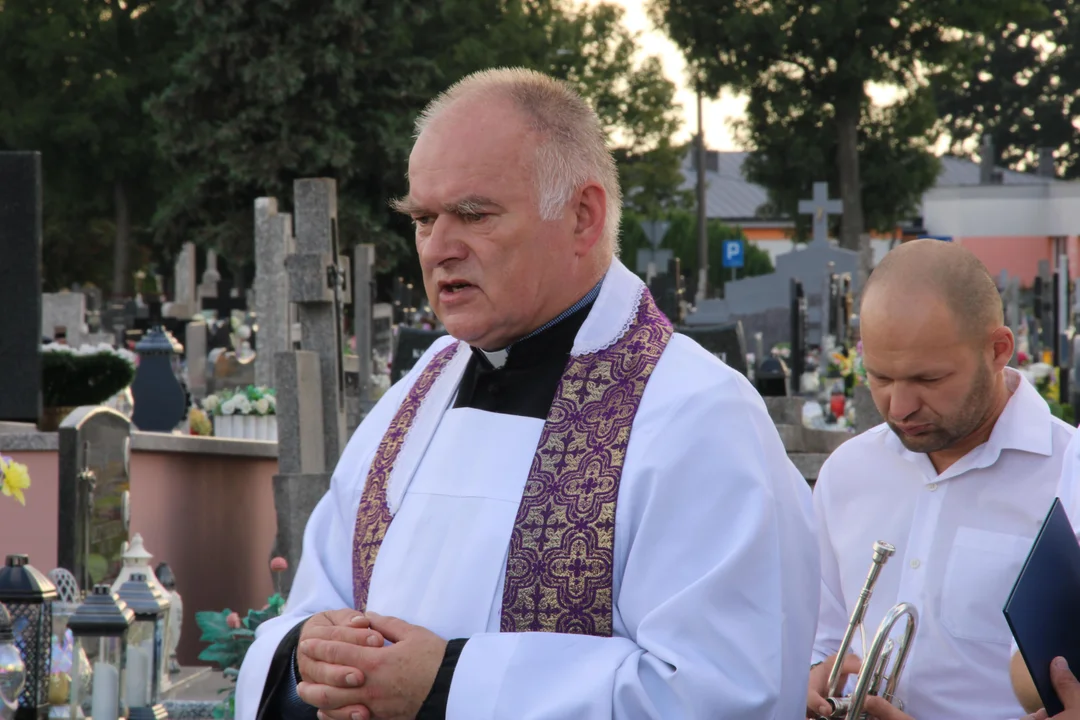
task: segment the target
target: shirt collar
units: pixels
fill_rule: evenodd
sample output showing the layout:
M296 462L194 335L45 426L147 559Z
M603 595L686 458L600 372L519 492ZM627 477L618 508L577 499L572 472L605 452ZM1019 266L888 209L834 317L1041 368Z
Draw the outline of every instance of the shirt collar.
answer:
M479 348L472 348L492 369L499 369L505 367L512 357L516 360L521 356L542 348L546 351L564 351L563 354L568 354L573 345L574 336L562 340L569 340L569 344L562 342L548 342L558 339L553 336L563 334L554 332L564 321L582 312L594 303L599 294L603 283L602 279L585 295L575 303L552 319L503 349L494 351L486 351ZM579 322L574 324L574 335L581 325ZM565 344L565 348L560 347Z
M1053 417L1047 403L1034 386L1013 368L1005 367L1006 387L1012 392L986 443L978 446L943 472L940 479L993 465L1004 450L1015 450L1050 456L1053 452ZM887 445L900 455L912 461L932 467L925 453L915 453L905 448L893 431L888 430Z

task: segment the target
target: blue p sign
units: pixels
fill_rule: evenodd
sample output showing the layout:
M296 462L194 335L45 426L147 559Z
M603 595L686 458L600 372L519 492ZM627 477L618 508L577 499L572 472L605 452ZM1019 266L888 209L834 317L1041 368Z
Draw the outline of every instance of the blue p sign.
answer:
M723 260L723 268L743 268L745 259L744 252L744 246L742 240L724 240L722 244Z

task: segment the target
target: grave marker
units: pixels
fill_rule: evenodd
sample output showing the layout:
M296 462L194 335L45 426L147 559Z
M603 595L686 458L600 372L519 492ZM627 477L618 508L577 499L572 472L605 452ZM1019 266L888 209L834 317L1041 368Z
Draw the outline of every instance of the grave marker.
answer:
M346 441L345 372L342 354L343 304L349 302L349 260L339 255L336 186L332 179L301 179L294 182L295 252L286 257L285 266L289 279L289 300L297 304L302 349L276 353L274 371L278 397L278 421L279 473L274 476L275 503L278 525L274 552L289 561L283 580L284 592L289 591L300 556L304 530L313 508L329 487L330 477Z
M255 201L255 248L256 274L254 283L256 313L258 320L258 350L255 361L255 384L275 387L274 360L276 353L291 350L290 338L294 312L289 303L289 279L285 267L285 259L294 249L291 215L278 212L277 198L260 198Z
M827 276L832 273L847 274L857 278L860 256L858 252L833 247L828 239L828 217L841 211L841 201L828 199L826 183L815 183L813 199L800 201L800 211L814 214L812 241L790 252L777 256L775 273L732 281L725 284L725 298L701 301L693 315L687 318L687 325L708 325L741 320L746 333L762 332L767 347L789 339L791 319L788 301L789 284L792 279L798 279L804 288L814 288L813 294L806 293L807 308L806 327L808 344L821 346L828 322L828 293L824 291Z
M42 333L41 265L43 184L40 152L0 152L0 280L0 287L4 288L3 310L0 314L0 420L36 423L42 414L41 383L42 368L40 352Z
M85 334L83 330L86 313L86 297L81 292L63 292L59 293L46 293L42 295L42 323L41 334L43 338L63 340L69 345L76 348L80 347L85 341Z
M58 565L72 572L81 587L91 587L98 583L112 583L120 572L122 547L128 539L129 522L130 460L131 423L119 412L100 406L77 407L60 425L58 471L59 486Z

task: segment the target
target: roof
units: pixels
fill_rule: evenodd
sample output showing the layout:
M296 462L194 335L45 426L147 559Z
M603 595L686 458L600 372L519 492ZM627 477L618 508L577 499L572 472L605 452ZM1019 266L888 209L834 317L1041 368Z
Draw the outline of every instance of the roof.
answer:
M709 150L706 164L706 198L707 216L728 221L761 220L757 213L759 207L768 201L768 193L764 187L747 181L743 174L743 164L750 153L739 151L715 151ZM934 188L976 185L980 184L980 165L968 159L951 156L942 156L942 169ZM1018 185L1043 184L1062 181L1029 173L1023 173L1003 168L997 168L1003 185ZM681 189L694 191L696 187L696 169L693 154L689 151L683 160L682 167L684 178Z

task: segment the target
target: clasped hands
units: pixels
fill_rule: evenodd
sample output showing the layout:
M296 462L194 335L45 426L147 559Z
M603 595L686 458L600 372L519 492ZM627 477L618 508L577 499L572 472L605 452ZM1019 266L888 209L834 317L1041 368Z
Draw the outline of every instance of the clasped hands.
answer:
M301 631L297 653L300 678L297 692L303 701L319 709L320 720L414 720L431 689L445 652L447 642L427 629L390 617L342 609L319 613L306 621Z

